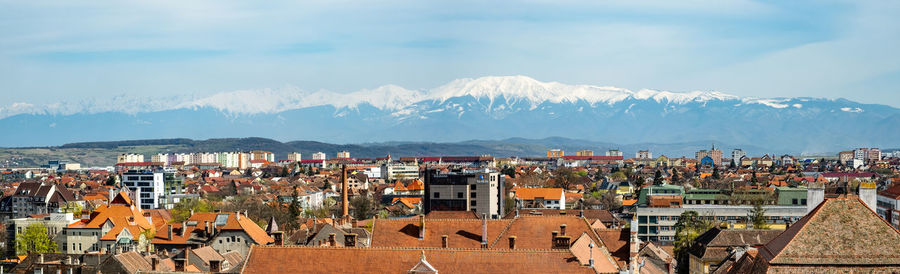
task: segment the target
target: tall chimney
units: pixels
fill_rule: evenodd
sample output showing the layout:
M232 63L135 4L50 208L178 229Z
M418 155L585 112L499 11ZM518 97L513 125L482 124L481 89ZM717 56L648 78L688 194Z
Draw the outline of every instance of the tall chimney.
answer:
M343 164L341 170L342 168L342 213L342 217L350 216L349 215L349 209L348 192L349 192L347 179L347 175L346 164Z
M329 245L329 246L333 247L336 246L336 242L335 235L336 237L335 233L330 233L328 237Z
M185 235L185 233L187 229L186 223L184 220L182 223L180 234L181 237L184 237Z
M579 212L579 216L580 218L584 218L584 209L581 209Z
M631 220L630 235L630 239L629 243L630 247L630 256L629 254L630 270L635 274L638 269L638 256L640 244L640 241L638 237L638 221L636 217Z
M448 235L443 235L441 236L442 240L442 248L448 248Z
M566 231L567 225L565 224L561 224L560 227L560 235L562 236L566 236Z
M509 236L508 240L509 242L509 249L515 249L516 243L516 236Z
M423 215L419 215L419 240L424 240L425 236L425 216Z
M152 257L151 260L151 269L152 271L156 271L158 267L159 260L158 257Z
M173 234L173 227L170 223L168 226L168 235L167 239L171 241L172 240L174 235Z
M483 212L482 217L482 232L481 247L483 248L487 248L487 214Z
M820 203L824 201L825 191L823 183L810 182L809 185L807 195L807 214L817 207Z

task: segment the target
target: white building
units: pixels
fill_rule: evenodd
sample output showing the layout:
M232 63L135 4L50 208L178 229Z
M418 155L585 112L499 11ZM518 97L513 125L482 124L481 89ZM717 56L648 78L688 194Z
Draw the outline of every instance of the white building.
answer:
M336 154L336 158L341 159L345 159L350 158L350 153L347 151L341 151Z
M302 160L302 156L301 153L295 152L289 154L288 155L287 159L294 162L298 162Z
M736 165L740 165L741 163L741 159L745 157L746 157L747 154L741 149L734 149L732 152L731 156L732 162L733 160Z
M636 153L636 158L643 159L649 159L653 158L653 157L652 153L648 150L641 150Z
M381 175L383 179L415 179L419 178L419 169L418 165L387 164L381 166L380 176Z
M178 177L173 170L158 170L154 171L144 170L131 170L122 174L122 184L134 193L135 205L143 209L172 208L175 204L167 204L166 201L174 201L170 196L184 194L183 178Z
M313 154L312 157L313 160L325 160L326 158L326 154L322 152L317 152Z
M617 150L608 150L605 154L605 156L619 156L619 157L623 156L623 153L621 151Z
M117 163L131 163L144 162L144 155L131 153L126 153L128 154L120 154L117 158Z

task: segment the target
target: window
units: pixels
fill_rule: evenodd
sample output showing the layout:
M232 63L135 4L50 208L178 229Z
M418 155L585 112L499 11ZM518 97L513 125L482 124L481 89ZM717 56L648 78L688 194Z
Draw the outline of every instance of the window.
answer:
M458 192L457 194L457 198L460 199L464 198L463 192Z
M477 190L477 184L472 184L470 187L471 190Z
M798 203L798 199L794 198L793 200L792 198L792 204L797 205Z
M471 192L470 194L470 198L474 198L472 199L476 198L477 194L476 196L477 193L475 192Z
M236 236L231 236L231 240L232 242L236 242L235 237Z
M470 202L470 206L474 207L477 206L476 200L471 200Z
M434 198L440 198L440 193L438 192L434 192Z
M803 205L807 205L807 199L801 199L801 204Z

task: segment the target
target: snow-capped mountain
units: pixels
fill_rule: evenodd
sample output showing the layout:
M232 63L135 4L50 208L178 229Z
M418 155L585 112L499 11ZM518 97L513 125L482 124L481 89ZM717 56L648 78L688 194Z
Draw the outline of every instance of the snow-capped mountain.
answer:
M900 110L882 105L863 104L841 99L803 98L746 98L713 91L671 92L645 89L636 91L613 87L542 82L524 76L461 78L433 89L413 90L391 85L345 93L324 90L310 91L295 87L224 92L206 96L186 96L170 98L136 98L121 96L47 105L38 105L22 102L0 106L0 125L7 133L0 136L0 146L46 145L77 141L186 137L195 138L262 136L285 140L311 139L334 142L424 141L455 141L477 139L498 139L514 137L537 138L559 136L627 144L645 142L675 142L710 140L804 152L832 151L855 146L894 146L900 136Z

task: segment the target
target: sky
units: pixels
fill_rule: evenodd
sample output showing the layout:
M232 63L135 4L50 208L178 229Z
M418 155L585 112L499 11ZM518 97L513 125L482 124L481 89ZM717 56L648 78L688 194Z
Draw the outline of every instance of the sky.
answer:
M815 97L840 98L900 107L900 5L900 1L744 1L740 0L682 1L365 1L14 1L0 0L0 107L18 103L41 104L116 96L135 97L200 96L236 90L288 87L346 92L392 84L411 89L433 88L459 78L488 76L525 75L542 81L676 91L713 90L748 97Z

